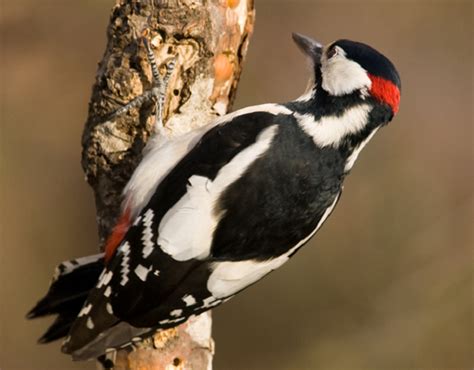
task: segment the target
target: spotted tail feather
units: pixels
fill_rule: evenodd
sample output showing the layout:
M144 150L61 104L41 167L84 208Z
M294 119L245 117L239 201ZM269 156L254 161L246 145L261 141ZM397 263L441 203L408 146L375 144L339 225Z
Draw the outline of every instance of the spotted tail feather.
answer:
M66 336L73 322L76 318L90 291L95 285L104 265L104 256L103 253L94 255L63 262L57 267L49 289L47 293L26 316L30 319L53 314L58 314L56 319L46 332L39 340L40 343L46 343Z

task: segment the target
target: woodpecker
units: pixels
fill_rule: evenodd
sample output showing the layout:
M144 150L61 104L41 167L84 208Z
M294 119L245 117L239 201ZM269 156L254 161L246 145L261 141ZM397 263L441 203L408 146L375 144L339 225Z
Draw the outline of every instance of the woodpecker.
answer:
M380 128L390 122L399 109L401 85L399 74L390 60L373 48L363 43L342 39L325 46L302 34L293 34L293 39L309 60L312 73L308 89L301 97L283 104L266 104L248 107L223 116L199 130L168 140L157 135L148 142L144 156L124 190L122 213L106 244L105 253L64 262L58 266L48 293L29 313L29 318L57 314L56 320L39 341L45 343L66 336L61 350L77 360L95 359L110 350L124 347L135 341L184 322L189 318L219 305L281 266L315 235L334 209L341 195L344 180L352 168L361 150Z

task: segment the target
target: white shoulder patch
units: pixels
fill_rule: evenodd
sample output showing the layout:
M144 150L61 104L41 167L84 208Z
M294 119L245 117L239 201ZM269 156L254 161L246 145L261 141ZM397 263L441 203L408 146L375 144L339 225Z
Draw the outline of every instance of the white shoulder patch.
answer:
M154 137L148 145L143 158L139 165L135 170L124 190L124 208L128 208L132 211L131 218L134 219L148 202L153 194L157 186L169 172L186 154L199 140L210 127L207 126L200 129L192 131L176 138L169 139Z
M212 235L222 215L215 215L214 208L221 193L231 184L241 177L250 165L263 154L267 151L277 130L278 126L274 125L264 129L255 142L237 155L219 171L214 181L202 176L193 176L189 179L189 183L186 194L168 211L160 222L158 244L164 252L172 256L175 260L183 261L195 258L202 259L208 256L212 242Z
M215 298L222 299L230 296L236 293L259 280L272 271L278 268L289 260L290 256L310 239L316 233L333 210L339 197L339 193L331 205L327 208L314 230L306 237L284 254L273 259L260 262L251 260L247 261L231 262L220 262L214 263L213 270L207 283L207 288Z
M329 146L337 147L344 137L350 134L354 134L362 130L367 123L369 114L372 108L369 104L363 104L351 108L344 112L344 114L340 116L325 116L318 120L315 120L313 115L309 114L302 115L298 114L295 115L299 125L306 133L312 137L315 143L322 147Z
M176 137L155 135L151 138L144 151L144 157L134 172L123 192L124 196L124 208L129 208L131 211L131 218L134 219L148 202L153 194L158 185L165 177L188 152L193 148L206 132L215 126L226 123L239 116L260 111L275 115L282 114L292 114L290 110L282 105L276 104L264 104L244 108L223 116L200 128Z

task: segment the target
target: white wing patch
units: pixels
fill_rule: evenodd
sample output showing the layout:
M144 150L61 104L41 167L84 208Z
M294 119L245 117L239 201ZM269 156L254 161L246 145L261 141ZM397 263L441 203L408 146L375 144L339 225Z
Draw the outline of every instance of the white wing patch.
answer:
M146 281L148 274L151 270L151 268L147 268L139 264L135 269L134 271L138 278L143 281Z
M265 275L279 267L289 260L290 256L303 245L317 232L334 208L340 195L337 195L332 203L326 210L314 230L306 237L284 254L273 259L261 262L253 261L225 262L220 262L214 263L213 270L207 282L207 288L215 298L220 299L228 297L236 293L264 277Z
M191 150L207 131L218 125L226 123L239 116L260 111L275 115L282 114L289 115L293 113L287 108L278 104L265 104L244 108L221 117L203 127L184 134L177 137L169 137L158 135L154 135L149 141L144 151L144 156L142 160L124 189L124 202L123 207L131 210L131 218L134 219L148 202L153 194L157 186L185 155Z
M273 270L279 267L288 260L288 256L284 255L264 262L247 261L235 262L219 262L214 264L212 274L211 274L207 283L207 287L214 297L219 298L223 298L236 293L253 283L259 280Z
M182 309L176 309L172 311L171 311L169 315L175 317L180 317L182 315L183 311Z
M86 327L91 330L95 327L95 326L91 317L88 317L87 321L86 322Z
M120 284L123 286L125 286L129 279L128 276L129 271L130 273L129 260L130 246L128 242L125 242L120 248L119 246L119 251L122 255L121 264L120 262L121 268L121 276L122 278Z
M128 208L132 211L131 218L135 218L149 201L157 186L169 172L186 154L199 140L202 136L210 127L207 126L200 129L195 130L181 136L168 140L157 135L151 138L144 152L144 156L142 160L124 189L124 208Z
M113 310L112 306L108 301L106 304L106 311L111 315L113 315Z
M99 281L97 285L97 288L101 288L103 286L108 285L111 280L113 276L113 272L109 270L104 269L99 279Z
M152 209L148 209L144 214L143 223L144 228L143 229L143 234L142 238L143 244L142 254L144 258L146 258L151 254L153 250L154 244L152 240L153 236L153 233L151 228L154 214Z
M186 193L164 216L159 226L159 232L158 243L163 251L178 261L183 261L195 258L204 260L209 254L214 230L220 219L221 215L215 215L214 208L216 202L223 191L231 184L241 177L248 167L263 154L267 151L279 126L273 125L262 131L255 143L239 153L226 165L219 171L214 181L201 176L192 176L189 180L189 185Z
M183 296L182 299L186 304L187 307L191 306L195 304L196 304L196 299L191 295L190 294Z
M318 120L315 120L313 114L307 114L303 115L297 114L295 116L300 126L306 133L312 137L315 143L322 147L329 146L337 147L339 145L343 138L350 134L354 134L361 131L368 121L368 115L373 108L367 104L361 104L345 111L343 115L339 116L325 116Z
M111 293L112 293L112 289L110 285L109 285L104 292L104 296L106 297L110 297Z
M82 317L83 316L88 315L92 308L92 304L88 303L90 304L85 305L80 311L78 315L78 317Z

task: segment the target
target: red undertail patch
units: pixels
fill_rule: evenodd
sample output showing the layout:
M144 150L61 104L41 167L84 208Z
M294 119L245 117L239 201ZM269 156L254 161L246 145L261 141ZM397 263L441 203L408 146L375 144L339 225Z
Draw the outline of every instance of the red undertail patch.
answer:
M108 238L106 243L105 250L105 263L108 263L115 253L117 248L123 239L130 226L130 209L126 208L122 214L119 219Z
M371 95L377 99L387 104L391 107L394 114L398 112L400 99L400 91L396 85L392 82L383 78L377 76L369 75L372 82Z

